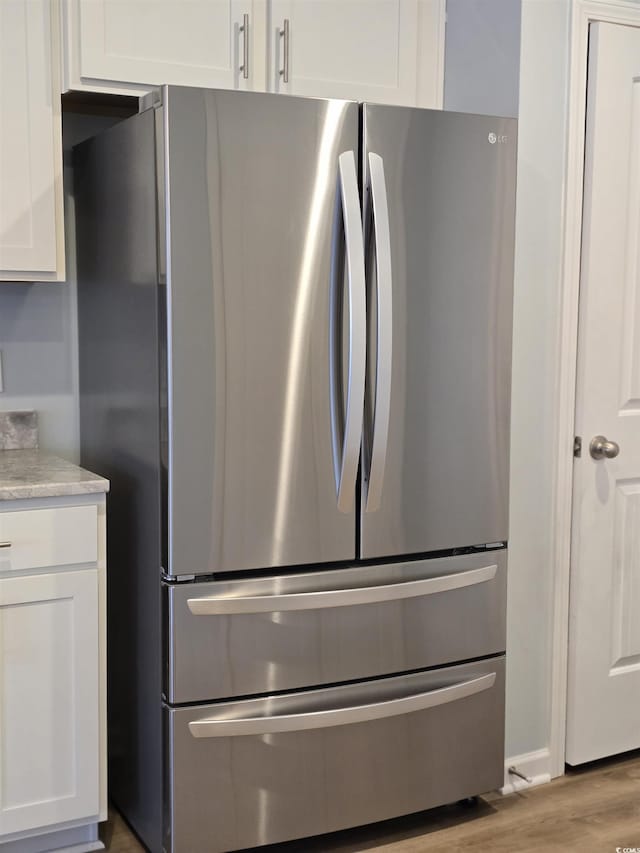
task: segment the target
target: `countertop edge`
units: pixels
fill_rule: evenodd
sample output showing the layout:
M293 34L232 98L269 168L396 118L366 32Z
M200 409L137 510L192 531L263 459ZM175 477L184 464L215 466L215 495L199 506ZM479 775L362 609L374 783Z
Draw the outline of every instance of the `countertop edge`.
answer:
M53 454L35 449L0 450L0 502L24 499L65 497L107 493L111 487L107 479Z
M90 494L103 494L108 493L110 485L108 480L96 480L77 483L50 483L39 485L32 485L0 486L0 502L19 499L74 496Z

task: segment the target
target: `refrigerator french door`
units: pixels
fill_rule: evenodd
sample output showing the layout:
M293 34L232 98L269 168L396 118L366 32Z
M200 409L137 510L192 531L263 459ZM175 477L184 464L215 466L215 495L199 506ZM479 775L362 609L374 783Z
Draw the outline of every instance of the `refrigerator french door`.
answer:
M515 123L511 120L287 96L166 87L143 100L140 113L76 148L74 162L77 230L82 462L111 478L109 518L109 716L111 796L153 853L212 853L329 831L424 809L501 785L503 766L508 444L515 147Z
M427 553L507 541L507 529L513 228L514 140L512 120L365 104L360 128L357 103L168 88L165 107L168 229L169 354L168 575L179 576ZM365 359L368 366L362 500L356 500L363 417ZM366 225L368 292L365 300L361 197ZM355 520L358 503L361 519L357 536Z
M359 147L359 111L357 103L293 98L169 87L163 109L164 130L157 141L165 146L166 177L168 376L168 575L181 576L349 560L356 558L355 492L362 417L362 377L359 403L350 399L348 436L342 412L332 414L339 377L333 376L330 358L331 276L342 276L343 263L351 264L351 277L361 275L350 322L363 326L357 346L364 377L364 269L357 166ZM340 253L345 227L349 232L348 252ZM343 483L337 495L335 468Z
M370 559L507 542L508 484L515 164L515 121L507 119L364 104L362 170L365 177L365 215L368 227L370 336L368 409L361 518L360 556Z

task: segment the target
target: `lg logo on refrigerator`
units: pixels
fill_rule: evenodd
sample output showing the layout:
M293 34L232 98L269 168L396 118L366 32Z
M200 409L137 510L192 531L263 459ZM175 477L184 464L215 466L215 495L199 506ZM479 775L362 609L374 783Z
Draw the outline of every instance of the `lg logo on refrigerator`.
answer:
M493 132L490 132L487 137L490 144L495 144L496 142L502 144L508 142L508 137L505 135L497 135Z

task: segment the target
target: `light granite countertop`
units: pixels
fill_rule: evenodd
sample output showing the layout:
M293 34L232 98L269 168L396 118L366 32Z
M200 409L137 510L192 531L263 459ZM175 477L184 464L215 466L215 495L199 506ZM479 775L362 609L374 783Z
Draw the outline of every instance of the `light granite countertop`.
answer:
M42 451L30 450L0 450L0 501L28 498L52 497L107 492L109 488L109 481L65 460Z

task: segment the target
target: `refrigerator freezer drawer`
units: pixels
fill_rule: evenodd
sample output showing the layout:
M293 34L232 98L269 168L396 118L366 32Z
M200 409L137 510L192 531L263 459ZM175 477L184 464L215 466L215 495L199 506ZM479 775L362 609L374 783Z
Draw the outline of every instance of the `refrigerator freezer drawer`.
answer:
M328 689L165 711L171 758L171 836L164 848L172 853L214 853L309 836L407 814L487 791L503 783L504 697L504 658L498 657L474 663Z
M165 695L170 704L258 694L361 679L429 667L504 652L505 644L506 549L421 561L340 569L267 578L165 586L164 593L168 619L169 657Z

